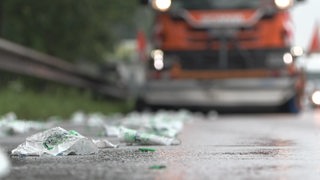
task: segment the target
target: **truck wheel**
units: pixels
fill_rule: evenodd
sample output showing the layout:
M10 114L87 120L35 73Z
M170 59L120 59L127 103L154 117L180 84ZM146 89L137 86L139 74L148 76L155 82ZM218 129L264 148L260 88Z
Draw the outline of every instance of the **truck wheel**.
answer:
M146 105L146 103L140 98L138 98L135 103L135 109L136 111L141 112L145 109Z
M300 112L301 111L301 107L299 97L296 95L294 96L288 100L289 101L285 104L283 108L284 112L289 113L296 114Z

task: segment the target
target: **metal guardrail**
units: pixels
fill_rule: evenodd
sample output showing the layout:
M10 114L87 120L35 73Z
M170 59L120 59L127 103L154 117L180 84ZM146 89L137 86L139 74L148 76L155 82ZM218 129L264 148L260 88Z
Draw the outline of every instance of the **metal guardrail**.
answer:
M82 88L86 88L91 89L97 92L111 97L124 99L126 96L126 92L124 88L118 87L105 79L79 70L76 66L71 63L67 62L55 57L47 55L3 39L0 39L0 69L6 71L12 72L18 74L30 76L65 84Z

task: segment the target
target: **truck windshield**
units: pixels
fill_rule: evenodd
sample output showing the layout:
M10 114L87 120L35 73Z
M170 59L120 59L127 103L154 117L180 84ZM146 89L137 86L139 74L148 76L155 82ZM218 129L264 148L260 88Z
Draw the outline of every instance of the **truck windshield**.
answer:
M183 8L188 9L200 10L207 9L254 9L258 8L261 4L261 0L173 0L173 3Z

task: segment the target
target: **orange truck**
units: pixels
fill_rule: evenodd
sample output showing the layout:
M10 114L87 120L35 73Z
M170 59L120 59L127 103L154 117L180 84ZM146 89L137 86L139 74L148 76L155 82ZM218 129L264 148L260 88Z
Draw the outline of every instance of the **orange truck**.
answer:
M138 95L137 105L138 109L148 106L183 107L208 107L223 110L230 108L273 107L283 112L298 113L301 109L301 102L304 86L304 78L303 73L295 64L297 55L301 53L299 49L292 46L292 28L289 9L300 2L293 0L141 0L141 3L153 9L154 15L153 29L149 41L151 45L150 55L145 64L146 80Z

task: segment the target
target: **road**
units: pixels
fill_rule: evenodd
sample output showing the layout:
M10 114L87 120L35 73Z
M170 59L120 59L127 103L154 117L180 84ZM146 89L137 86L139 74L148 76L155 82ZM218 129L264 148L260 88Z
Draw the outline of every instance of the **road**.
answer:
M308 111L298 115L278 114L237 114L220 116L216 119L197 119L186 125L179 137L182 141L182 145L174 146L151 146L157 150L153 152L142 152L138 151L139 146L121 146L116 149L103 149L97 155L79 156L37 157L10 157L13 165L11 173L6 179L46 179L50 180L65 179L180 179L220 179L224 180L245 179L277 179L281 180L292 179L320 179L320 111ZM1 139L0 143L9 151L24 140L22 136ZM161 169L150 169L152 165L163 165ZM67 128L71 127L67 125L61 126ZM89 132L83 135L91 135Z

